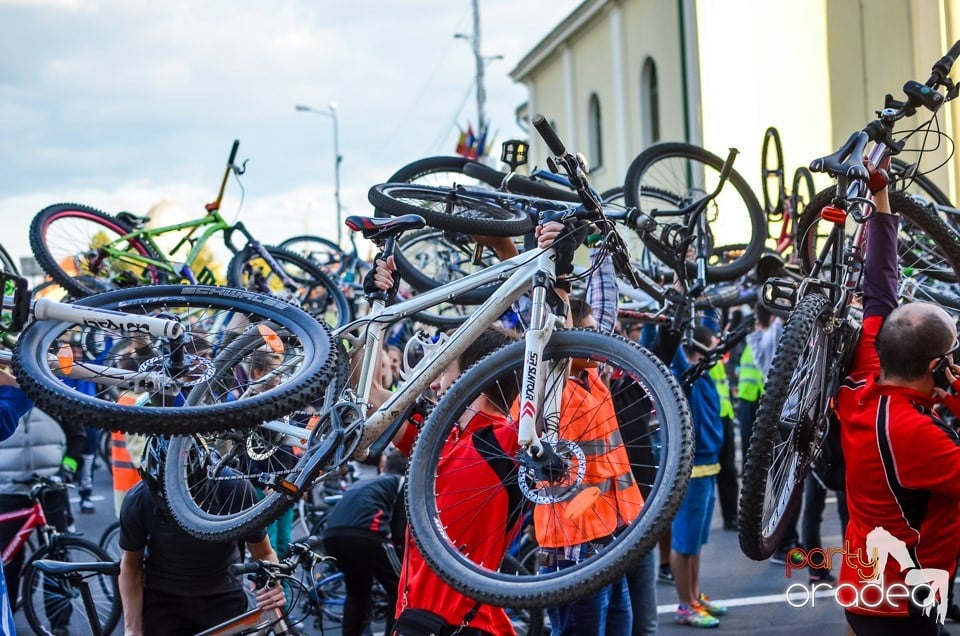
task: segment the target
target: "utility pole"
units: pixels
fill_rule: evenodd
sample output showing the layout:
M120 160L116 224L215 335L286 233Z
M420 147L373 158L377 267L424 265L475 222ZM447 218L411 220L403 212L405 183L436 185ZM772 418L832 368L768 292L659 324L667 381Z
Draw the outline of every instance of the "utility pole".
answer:
M471 0L473 16L473 31L472 35L460 33L454 34L455 38L470 41L475 61L475 88L477 104L477 134L482 134L487 124L485 109L486 94L484 82L485 72L485 66L492 60L502 59L503 55L483 56L481 52L481 29L479 7L479 0Z

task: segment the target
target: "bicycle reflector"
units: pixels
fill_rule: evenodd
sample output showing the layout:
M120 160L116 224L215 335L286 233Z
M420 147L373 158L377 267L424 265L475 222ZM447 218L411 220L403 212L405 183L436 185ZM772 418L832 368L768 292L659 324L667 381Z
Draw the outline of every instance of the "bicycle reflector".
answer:
M529 144L525 141L516 139L512 139L502 142L501 161L510 166L511 171L515 171L518 166L526 164L528 156Z
M821 217L827 221L839 224L845 223L847 215L845 211L837 207L828 205L821 209Z

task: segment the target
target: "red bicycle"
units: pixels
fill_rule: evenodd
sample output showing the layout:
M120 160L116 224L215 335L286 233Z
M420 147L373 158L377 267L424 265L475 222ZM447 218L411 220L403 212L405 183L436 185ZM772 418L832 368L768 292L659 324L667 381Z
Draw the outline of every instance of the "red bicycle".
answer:
M77 587L68 581L50 575L35 566L36 562L42 560L77 563L111 561L110 556L94 543L71 534L62 533L48 523L41 503L47 493L67 488L57 477L40 477L35 475L28 479L14 481L30 485L29 497L31 506L0 514L0 523L23 521L21 526L11 541L3 548L2 561L5 566L30 545L32 536L36 536L37 546L21 571L22 587L21 601L27 622L36 634L66 634L75 635L96 633L87 619L87 612ZM89 585L99 622L100 633L110 633L118 623L122 611L116 575L102 573L91 574Z

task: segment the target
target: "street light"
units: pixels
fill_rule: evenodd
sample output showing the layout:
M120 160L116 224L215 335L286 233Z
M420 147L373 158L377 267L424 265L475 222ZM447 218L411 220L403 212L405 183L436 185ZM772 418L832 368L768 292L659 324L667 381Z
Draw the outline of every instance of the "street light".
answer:
M342 160L339 150L339 140L337 110L337 106L336 102L329 102L327 109L318 109L305 105L299 104L295 106L295 110L301 112L307 112L322 115L331 118L333 123L333 140L335 159L335 190L337 245L340 246L342 238L342 210L340 196L340 164Z

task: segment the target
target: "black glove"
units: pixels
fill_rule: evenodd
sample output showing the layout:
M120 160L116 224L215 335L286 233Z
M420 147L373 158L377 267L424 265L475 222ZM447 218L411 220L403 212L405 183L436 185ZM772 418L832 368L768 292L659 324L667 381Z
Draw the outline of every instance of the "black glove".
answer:
M566 227L553 244L556 256L556 275L563 276L573 272L573 257L575 252L583 243L587 235L589 224L579 219L572 219L566 223Z
M74 483L79 466L78 462L73 458L65 455L58 472L58 476L64 484L70 484Z
M384 260L382 252L377 254L374 260L374 267L370 269L364 277L363 286L364 292L367 297L374 300L380 298L385 299L387 304L393 303L396 299L400 281L400 276L397 271L393 271L392 275L394 283L390 290L382 290L376 285L375 280L376 264L378 260Z

